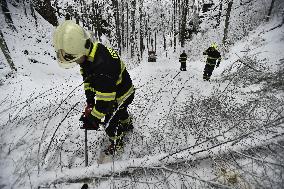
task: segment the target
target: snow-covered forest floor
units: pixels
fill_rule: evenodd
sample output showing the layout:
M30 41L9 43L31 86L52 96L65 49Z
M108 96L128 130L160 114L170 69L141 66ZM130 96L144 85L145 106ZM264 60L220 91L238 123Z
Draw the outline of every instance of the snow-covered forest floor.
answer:
M114 159L111 163L97 164L98 153L106 141L105 132L89 131L89 167L84 168L84 131L79 129L79 118L85 104L85 99L78 67L70 70L61 70L54 59L54 53L51 44L52 27L43 20L39 20L39 27L35 28L31 18L23 16L21 11L14 8L14 23L19 32L3 31L18 71L4 78L9 69L1 64L0 103L0 188L34 188L39 187L77 189L85 182L89 183L90 188L241 188L284 188L284 120L283 116L284 100L283 86L284 62L284 26L270 30L281 22L275 18L271 22L261 25L242 40L233 45L227 52L221 52L224 56L220 66L214 70L211 82L203 82L202 75L206 59L187 63L187 72L180 72L177 54L173 53L165 57L158 57L157 62L151 63L146 62L147 57L139 66L129 71L136 89L135 99L129 109L134 119L134 132L128 135L124 153ZM0 61L5 62L2 53Z

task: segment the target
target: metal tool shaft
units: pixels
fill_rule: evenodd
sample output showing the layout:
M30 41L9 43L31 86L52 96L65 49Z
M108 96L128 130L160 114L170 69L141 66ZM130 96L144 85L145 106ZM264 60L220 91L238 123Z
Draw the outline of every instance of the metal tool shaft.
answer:
M87 137L87 129L85 129L85 165L87 168L88 164L88 150Z

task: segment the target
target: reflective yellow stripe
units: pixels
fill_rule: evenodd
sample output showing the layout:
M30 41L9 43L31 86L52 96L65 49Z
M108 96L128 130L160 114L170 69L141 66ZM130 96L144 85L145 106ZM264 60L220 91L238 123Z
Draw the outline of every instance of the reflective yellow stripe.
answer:
M206 64L212 66L216 65L214 64L216 63L212 63L212 64L207 62Z
M105 116L105 114L100 112L95 109L95 106L92 110L91 114L100 120Z
M89 55L88 58L89 61L94 61L94 58L98 45L97 41L96 43L93 43L93 47L92 50Z
M91 86L90 85L90 83L84 83L84 88L87 87Z
M95 89L91 87L87 87L89 88L84 88L85 92L87 90L94 92L95 92Z
M208 56L207 59L209 59L216 60L220 58L216 58Z
M120 61L121 70L117 83L116 81L116 85L119 85L122 81L122 76L123 72L125 69L125 65L123 61Z
M112 137L108 137L112 140L115 141L121 139L124 135L123 131L121 134L121 135Z
M103 93L98 91L96 91L96 100L110 101L115 100L116 96L116 92L107 93Z
M122 96L116 99L116 100L118 104L119 105L126 99L134 92L134 88L132 85L131 88Z
M89 83L84 83L84 90L91 90L89 91L95 92L95 89L89 85L91 84Z

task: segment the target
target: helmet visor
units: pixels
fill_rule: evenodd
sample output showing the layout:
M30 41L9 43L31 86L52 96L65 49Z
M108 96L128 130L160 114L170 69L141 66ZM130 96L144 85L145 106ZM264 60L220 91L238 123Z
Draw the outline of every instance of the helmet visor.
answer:
M65 69L71 68L75 66L76 66L76 60L80 59L81 56L75 55L70 54L65 52L63 49L59 49L56 54L57 54L57 59L60 66L60 67L67 68Z

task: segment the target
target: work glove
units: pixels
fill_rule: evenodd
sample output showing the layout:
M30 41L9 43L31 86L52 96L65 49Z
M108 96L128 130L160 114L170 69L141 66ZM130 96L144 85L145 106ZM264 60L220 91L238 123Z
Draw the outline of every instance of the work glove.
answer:
M100 120L99 120L95 117L90 114L87 117L84 112L83 114L80 118L79 120L83 122L83 127L81 127L81 129L94 130L98 130L99 128L99 124L101 123Z
M84 115L86 116L90 115L94 105L92 104L87 104L87 106L85 108Z

